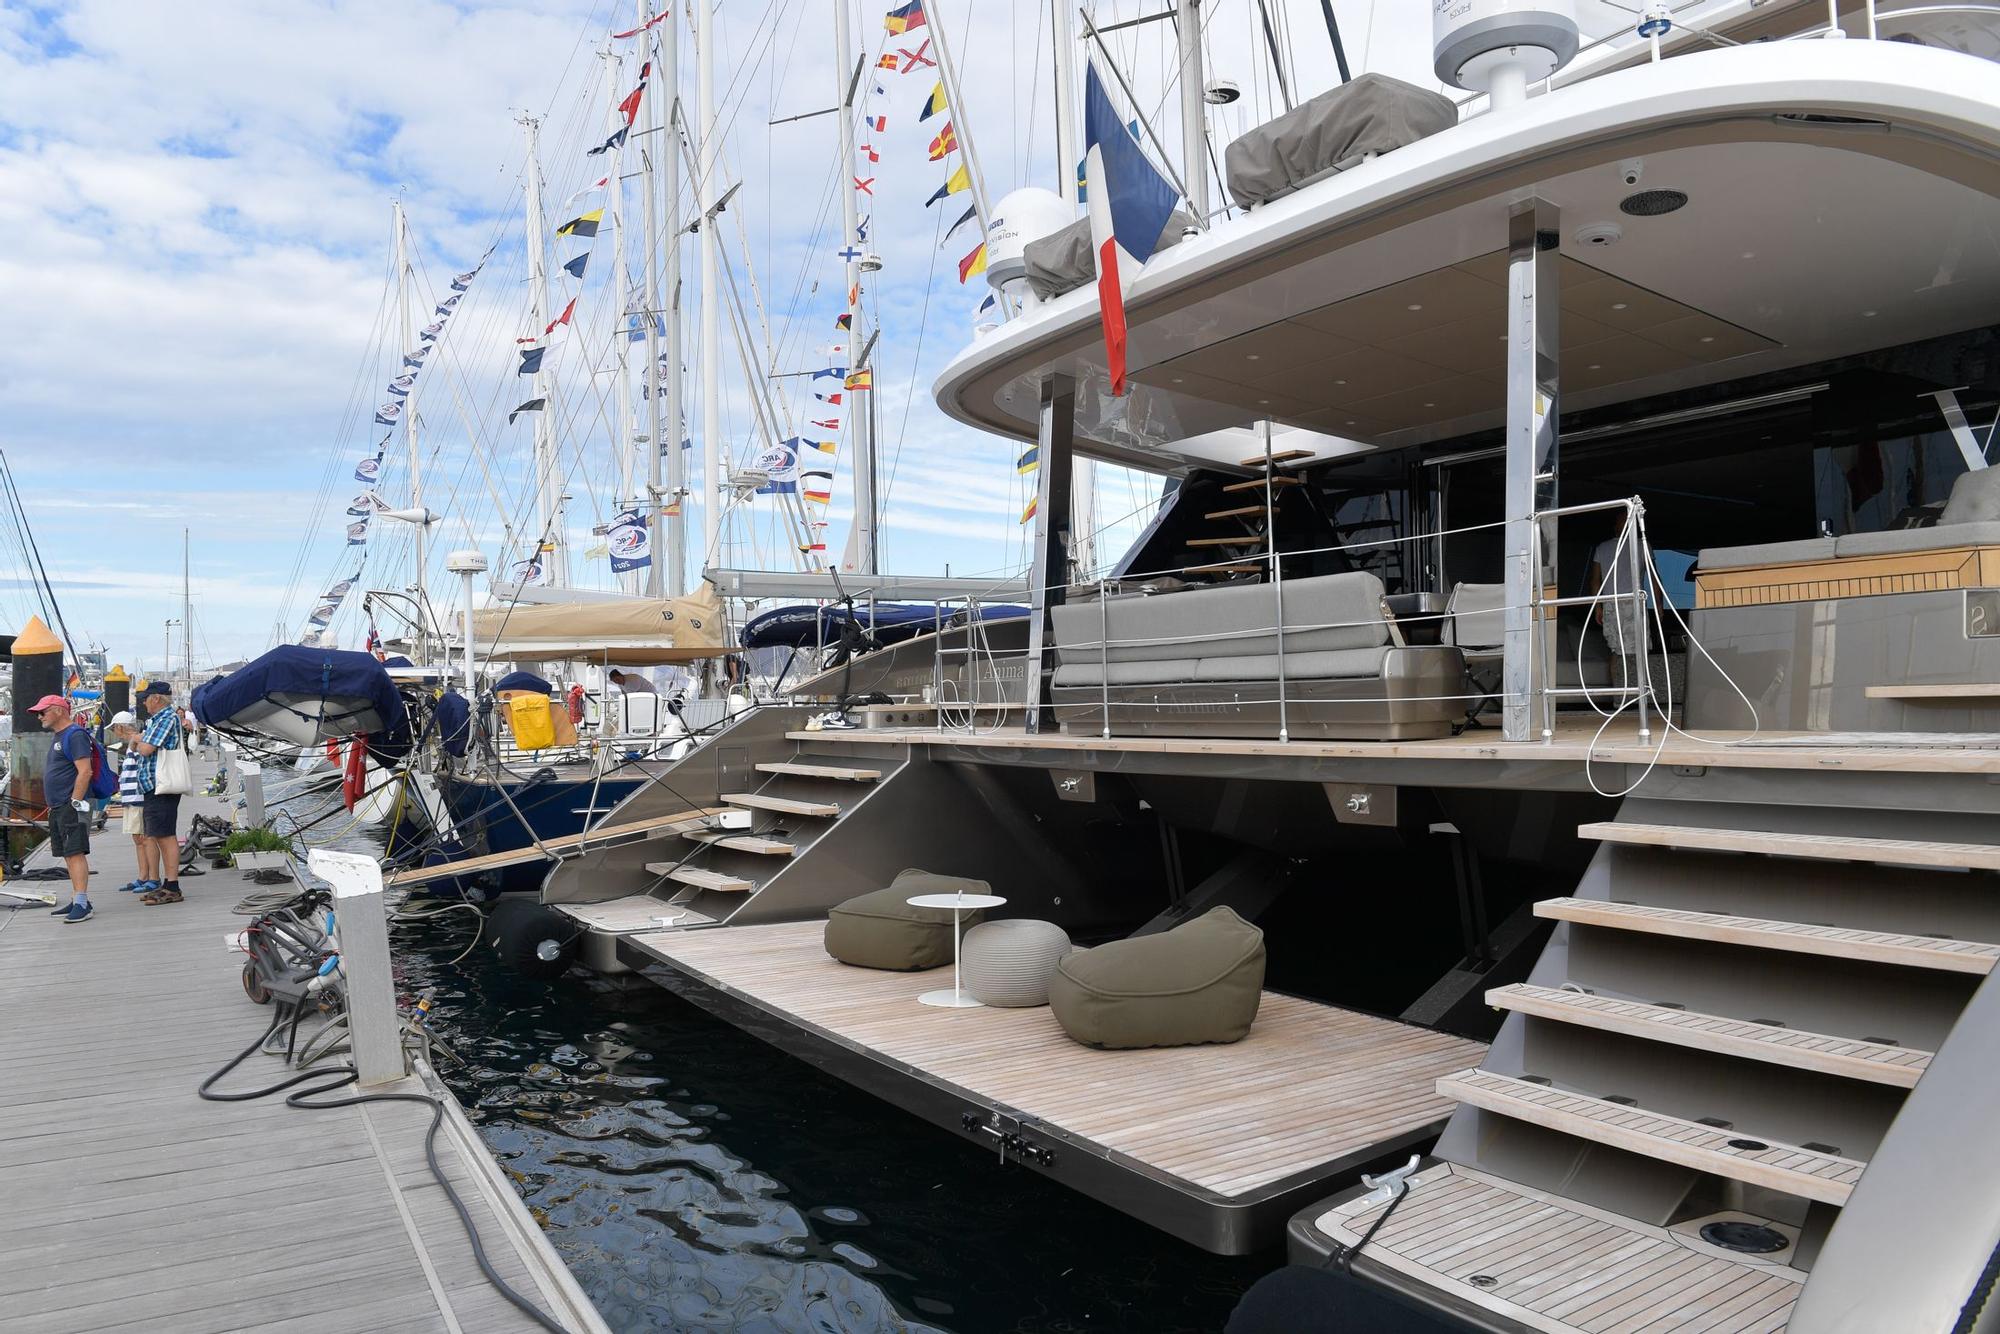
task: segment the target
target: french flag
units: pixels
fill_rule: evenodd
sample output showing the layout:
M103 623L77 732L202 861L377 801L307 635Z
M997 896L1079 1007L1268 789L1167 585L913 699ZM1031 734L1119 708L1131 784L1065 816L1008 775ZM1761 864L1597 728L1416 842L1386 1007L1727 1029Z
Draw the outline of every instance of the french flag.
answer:
M1176 190L1146 156L1113 106L1092 60L1086 70L1084 109L1089 222L1095 256L1104 340L1113 397L1126 394L1126 322L1124 310L1125 273L1136 273L1154 252L1177 202Z

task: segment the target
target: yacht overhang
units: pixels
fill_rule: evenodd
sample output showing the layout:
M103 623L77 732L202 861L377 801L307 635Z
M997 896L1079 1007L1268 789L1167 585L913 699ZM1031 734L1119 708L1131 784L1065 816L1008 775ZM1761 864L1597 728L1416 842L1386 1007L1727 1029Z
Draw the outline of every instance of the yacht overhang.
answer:
M963 423L1024 440L1035 437L1043 380L1058 375L1074 380L1076 451L1156 470L1240 463L1234 433L1261 421L1393 449L1500 426L1505 408L1508 217L1531 196L1560 211L1562 404L1564 413L1816 362L1994 322L2000 296L2000 93L1990 62L1890 41L1784 41L1680 57L1562 88L1508 111L1483 116L1307 187L1156 255L1131 284L1127 300L1131 393L1110 398L1094 289L1085 288L1024 313L960 353L934 389L942 409ZM1654 190L1686 195L1684 206L1651 216L1629 197ZM1638 161L1642 180L1628 185L1624 164Z

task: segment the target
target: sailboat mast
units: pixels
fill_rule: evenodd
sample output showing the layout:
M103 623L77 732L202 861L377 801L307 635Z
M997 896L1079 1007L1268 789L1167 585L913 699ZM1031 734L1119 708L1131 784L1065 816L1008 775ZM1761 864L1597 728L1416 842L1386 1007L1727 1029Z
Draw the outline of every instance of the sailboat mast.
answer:
M614 361L612 451L618 490L613 508L615 512L633 503L637 482L634 452L634 418L630 396L628 319L630 308L626 258L627 229L623 213L622 146L612 149L607 162L606 208L612 231L611 258L612 305L615 313L612 340ZM623 113L618 109L623 62L608 45L599 53L604 63L609 128L614 132L623 122ZM629 585L634 577L624 575L619 582Z
M1056 146L1061 198L1075 210L1082 205L1079 179L1081 158L1077 142L1075 51L1074 5L1067 0L1051 0ZM1097 490L1095 462L1079 457L1074 460L1071 479L1072 569L1054 574L1061 579L1081 578L1096 568Z
M551 583L561 586L567 584L566 553L560 528L562 523L559 479L554 458L552 420L555 414L549 399L548 371L538 366L531 397L544 399L544 409L534 414L534 444L533 463L536 486L537 545L529 559L541 560L546 552ZM524 189L526 213L525 218L532 330L544 330L548 321L548 296L546 266L546 230L542 204L539 162L539 118L524 114L519 120L526 133L527 162Z
M186 671L185 687L181 695L184 707L191 694L193 674L190 565L189 552L189 529L183 527L183 613L182 622Z
M850 330L847 343L850 354L869 346L859 294L860 267L859 212L852 96L858 81L855 77L849 0L835 0L836 97L844 227L843 244ZM866 409L873 396L871 391L850 391L868 397L848 405L853 426L854 461L852 470L854 493L853 527L847 547L856 573L875 574L878 570L878 512L873 414ZM850 355L848 363L854 370L854 358Z
M719 148L715 109L713 0L700 0L697 55L699 146L697 197L701 214L699 227L701 278L700 346L702 393L703 539L700 568L721 560L721 528L724 460L720 421L720 313L719 241L716 224Z
M1199 11L1200 0L1176 0L1176 20L1179 54L1179 83L1183 144L1183 175L1188 201L1199 223L1205 225L1210 206L1204 100L1205 80Z
M654 91L643 99L647 130L641 141L646 329L644 381L647 387L647 432L646 502L651 562L647 572L647 592L651 597L680 596L682 590L679 454L678 350L678 77L676 18L669 19L654 54ZM663 236L658 223L654 163L657 158L665 165L669 224ZM660 280L661 247L666 249L670 295L663 309ZM664 142L660 137L659 101L663 95L669 105ZM645 24L648 0L635 0L636 22ZM651 29L641 32L647 49L656 49ZM670 493L676 514L671 520L664 515ZM671 455L666 478L663 486L663 461ZM663 343L669 370L661 370ZM670 407L663 415L663 396Z
M399 199L393 206L394 244L399 313L402 336L400 343L406 356L415 351L417 341L411 299L413 284L409 252L407 215ZM407 448L410 488L409 508L421 513L424 505L415 384L404 398L401 416ZM427 526L420 519L414 526L413 567L418 610L416 620L418 661L424 661L427 650L425 631L428 613L426 594ZM398 366L398 376L406 368Z

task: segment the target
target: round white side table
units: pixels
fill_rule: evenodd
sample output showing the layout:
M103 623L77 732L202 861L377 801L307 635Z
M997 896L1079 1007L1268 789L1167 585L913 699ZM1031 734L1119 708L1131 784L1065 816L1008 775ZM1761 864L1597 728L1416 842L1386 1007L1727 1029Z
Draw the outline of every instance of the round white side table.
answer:
M961 912L965 910L986 909L1003 905L1008 901L1001 896L953 893L918 895L907 899L908 905L926 908L949 909L953 914L954 953L953 957L954 985L949 991L942 989L924 993L917 999L924 1005L947 1008L980 1008L982 1003L961 991L959 973L959 955L961 935Z

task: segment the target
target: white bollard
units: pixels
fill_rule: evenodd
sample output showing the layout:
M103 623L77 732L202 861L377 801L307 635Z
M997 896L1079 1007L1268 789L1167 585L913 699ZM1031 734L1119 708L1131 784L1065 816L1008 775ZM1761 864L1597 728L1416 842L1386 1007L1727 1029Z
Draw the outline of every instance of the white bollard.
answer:
M345 984L351 1046L361 1087L396 1081L407 1074L395 997L383 898L384 884L379 864L368 856L315 848L308 854L308 869L331 885L334 894L335 940Z
M260 763L240 762L238 767L245 802L241 828L260 828L265 824L266 816Z

